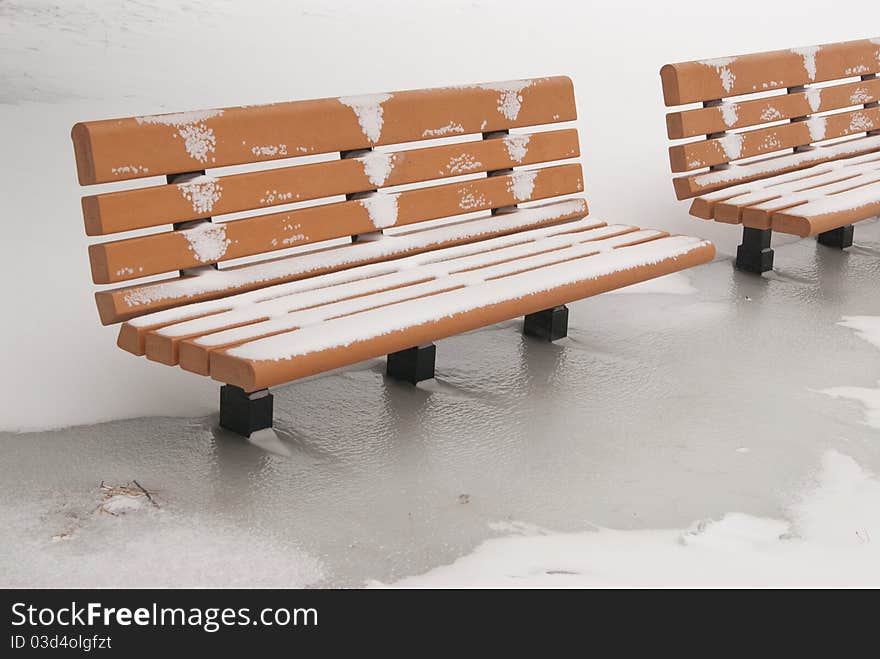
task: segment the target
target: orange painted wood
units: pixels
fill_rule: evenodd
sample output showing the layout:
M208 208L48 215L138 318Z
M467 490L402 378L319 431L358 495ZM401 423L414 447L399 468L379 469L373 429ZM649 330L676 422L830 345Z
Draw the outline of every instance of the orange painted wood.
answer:
M792 234L804 237L813 236L818 234L880 215L880 192L878 192L876 201L868 204L861 204L847 209L814 216L805 216L799 213L798 207L794 207L789 210L773 213L771 224L773 230L778 232Z
M376 231L382 223L370 214L391 212L392 225L397 226L511 205L522 201L537 200L583 191L581 167L579 163L515 172L508 175L440 185L391 194L393 211L387 211L388 195L381 193L372 199L381 203L380 211L370 210L369 200L354 200L253 217L182 231L175 231L90 245L89 251L93 280L97 284L113 283L298 246L330 239Z
M349 150L462 134L470 134L576 120L572 80L564 76L528 80L281 103L78 123L72 131L79 181L83 185L182 172L304 155Z
M747 94L875 73L880 71L880 38L858 40L790 50L783 50L704 60L668 64L661 69L664 99L667 106L714 100Z
M576 129L559 130L393 152L376 152L364 158L353 158L218 177L200 177L191 182L132 189L84 197L82 202L86 233L95 236L260 208L442 178L560 160L580 156Z
M218 284L215 288L195 294L165 289L177 281L189 279L190 276L96 292L95 297L102 324L109 325L147 314L191 303L225 297L229 295L288 281L292 281L374 262L461 244L583 217L589 213L585 199L578 199L569 204L546 204L541 207L548 210L560 206L560 211L538 217L525 223L513 223L508 216L496 216L498 222L492 230L471 234L466 231L468 227L486 221L482 218L462 221L458 226L462 227L462 237L438 242L421 242L418 237L423 231L416 230L409 235L413 238L398 249L390 249L385 257L377 258L368 251L369 244L354 244L317 251L346 250L350 254L343 265L323 268L317 268L282 276L271 276L244 285ZM272 260L268 262L293 262L306 256L294 255ZM234 273L252 269L252 264L230 268L223 271ZM120 347L127 349L130 343L120 334ZM372 256L357 257L359 251ZM157 294L161 289L162 295Z
M880 107L846 111L804 121L731 134L721 138L702 140L671 146L668 151L673 172L684 172L761 155L825 140L872 131L880 128ZM818 136L813 134L810 125L811 120L821 122L823 127Z
M680 139L722 132L733 129L752 126L870 103L880 100L880 78L813 89L809 95L805 92L797 92L765 98L728 102L724 105L667 113L667 136L671 139Z
M210 372L213 379L241 387L247 391L253 391L395 352L414 345L419 345L566 303L705 263L714 257L714 247L708 242L681 257L661 260L650 265L623 269L603 277L587 279L541 292L459 313L440 320L411 326L385 334L369 340L352 342L344 347L318 351L290 359L256 361L238 358L229 354L228 349L210 353ZM540 267L533 276L540 277Z

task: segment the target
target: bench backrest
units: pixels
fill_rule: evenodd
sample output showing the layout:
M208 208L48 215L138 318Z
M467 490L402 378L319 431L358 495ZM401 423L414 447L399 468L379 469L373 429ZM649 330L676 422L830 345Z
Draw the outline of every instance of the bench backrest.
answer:
M95 284L111 284L171 273L175 278L194 276L199 269L261 254L277 257L286 249L426 221L513 206L520 203L575 193L584 189L579 162L525 170L513 168L579 157L577 131L571 128L507 135L509 129L576 120L573 86L567 77L545 78L383 94L335 98L78 123L72 129L79 180L82 186L165 175L166 180L148 180L148 187L111 191L82 198L82 207L87 235L96 236L135 231L139 234L93 244L88 251ZM215 222L216 216L311 201L279 212L250 213L241 218ZM481 177L399 190L383 189L478 173ZM283 160L291 161L227 174L218 168ZM101 291L98 306L105 324L125 319L123 314L102 309ZM376 147L422 141L432 140L431 144L371 150ZM302 164L302 156L330 155Z
M880 139L861 142L853 141L850 146L830 148L802 159L788 159L782 167L758 167L747 177L705 176L706 169L722 170L728 163L811 149L809 145L857 135L862 137L880 128L880 80L875 76L880 70L880 38L665 65L661 71L664 99L667 107L700 103L702 107L682 109L667 114L667 136L673 140L691 140L670 147L669 154L672 172L689 174L674 179L676 194L681 199L847 155L880 149Z

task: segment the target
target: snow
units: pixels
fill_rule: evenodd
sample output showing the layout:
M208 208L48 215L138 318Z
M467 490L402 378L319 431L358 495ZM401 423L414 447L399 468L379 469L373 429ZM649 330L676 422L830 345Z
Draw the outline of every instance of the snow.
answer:
M870 343L880 350L880 317L876 316L846 316L837 324L855 330L858 337Z
M449 123L439 128L433 129L425 129L423 132L423 137L430 138L434 138L464 133L464 129L461 124L451 120Z
M812 111L817 112L821 106L821 97L822 89L818 87L808 87L805 91L805 96Z
M803 58L804 67L810 80L814 81L816 77L816 55L820 50L820 46L810 46L812 47L795 48L790 50L793 53L799 55Z
M526 156L528 151L528 146L530 139L530 135L522 135L510 134L502 138L511 160L521 163Z
M510 174L508 185L508 190L518 202L530 199L533 193L538 170L516 170Z
M408 327L431 322L478 308L538 293L569 284L585 281L683 256L705 245L701 240L683 236L657 239L646 243L611 251L603 251L634 238L627 236L616 239L609 239L602 244L587 243L497 266L499 279L489 279L490 273L479 273L479 279L442 295L410 300L395 307L395 313L391 314L387 309L377 309L334 319L298 330L295 334L280 335L257 340L229 350L230 355L244 359L258 360L281 360L364 341ZM518 271L542 266L541 273Z
M148 124L178 127L204 122L210 119L224 115L222 109L215 109L213 110L201 110L155 115L151 115L136 117L135 120L140 124Z
M697 522L685 529L656 529L622 530L594 526L593 530L577 533L556 533L530 524L506 522L492 525L503 536L484 542L472 553L448 565L392 583L396 587L442 588L449 587L694 587L875 587L880 586L880 545L875 540L880 534L880 480L849 456L832 450L825 452L815 484L785 507L785 518L768 518L737 512Z
M339 102L352 109L355 113L362 131L370 142L375 143L379 141L384 121L382 104L392 98L390 94L382 93L356 96L339 97Z
M500 83L486 83L478 85L480 88L498 92L499 94L497 105L498 112L504 116L508 121L516 121L519 115L523 102L522 91L530 86L534 82L531 80L514 80Z
M476 160L472 154L464 152L458 156L451 157L446 167L447 173L454 175L459 175L468 173L473 171L478 170L482 167L482 163Z
M731 127L735 125L738 119L738 106L734 103L722 102L720 107L724 123L727 127Z
M812 142L820 141L825 138L826 130L826 117L821 117L813 116L805 120L810 134L810 138Z
M369 153L356 159L363 164L365 174L373 185L380 187L384 185L390 174L393 168L395 156L390 153L375 151L370 151Z
M377 229L387 228L396 224L398 213L398 194L375 192L358 200L361 205L367 210L370 220Z
M743 136L741 133L731 133L717 139L727 158L732 161L740 158L742 152Z
M880 182L873 182L851 190L838 192L834 194L820 197L798 207L791 212L799 216L810 218L832 213L859 208L871 205L880 204Z
M193 252L196 259L203 263L212 263L220 260L225 253L227 248L231 241L226 238L225 224L216 224L205 221L192 228L177 232L184 237L188 244L188 249Z
M193 211L200 215L209 215L213 208L214 204L218 202L222 194L222 186L217 178L207 175L185 175L185 177L178 178L175 183L183 198L191 203Z
M859 402L864 410L865 423L874 428L880 429L880 381L878 381L878 387L874 388L850 386L842 386L827 388L821 391L835 399L849 399ZM855 330L858 337L866 341L875 347L880 349L880 316L851 316L843 318L839 325Z
M735 81L735 75L729 70L729 65L736 61L737 57L725 57L719 58L700 60L699 63L715 69L718 73L721 82L726 92L730 92Z

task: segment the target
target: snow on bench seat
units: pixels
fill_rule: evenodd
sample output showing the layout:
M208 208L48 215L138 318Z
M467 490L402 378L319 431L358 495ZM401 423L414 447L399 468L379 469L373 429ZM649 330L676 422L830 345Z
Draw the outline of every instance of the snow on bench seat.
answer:
M658 231L644 231L620 225L539 238L527 249L516 246L480 255L415 267L415 283L321 307L316 306L221 331L218 336L186 339L180 346L181 366L204 372L206 358L210 377L250 391L268 387L429 342L698 265L712 259L716 250L709 241L683 236L669 237ZM243 318L229 318L234 323Z
M724 189L698 197L693 201L691 213L698 217L760 229L769 229L801 236L810 236L842 225L872 217L880 213L880 152L867 155L829 162L806 169Z
M572 199L429 228L423 228L386 236L382 240L362 242L317 250L252 264L219 270L206 270L191 276L95 293L102 320L107 324L137 317L159 310L168 310L162 318L173 318L179 313L191 313L188 306L186 311L177 311L178 306L229 296L240 292L263 288L277 283L294 281L356 266L507 234L585 216L588 209L585 199Z

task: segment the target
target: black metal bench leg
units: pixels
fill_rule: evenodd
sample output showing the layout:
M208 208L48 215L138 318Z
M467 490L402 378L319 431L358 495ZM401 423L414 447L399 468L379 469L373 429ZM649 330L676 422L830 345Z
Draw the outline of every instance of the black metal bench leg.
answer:
M839 249L847 248L852 246L853 242L854 229L853 225L848 225L818 234L817 241L822 245Z
M435 368L436 346L432 343L411 348L387 355L387 375L394 379L409 382L414 385L421 381L430 379L435 377Z
M743 227L743 243L737 248L736 269L760 274L772 270L774 251L770 248L772 233L770 229L765 230Z
M255 431L273 427L273 395L266 389L248 393L235 385L222 385L220 392L220 425L224 428L248 438Z
M568 321L568 309L564 304L556 307L526 315L524 319L523 333L530 336L550 341L561 339L567 337Z

